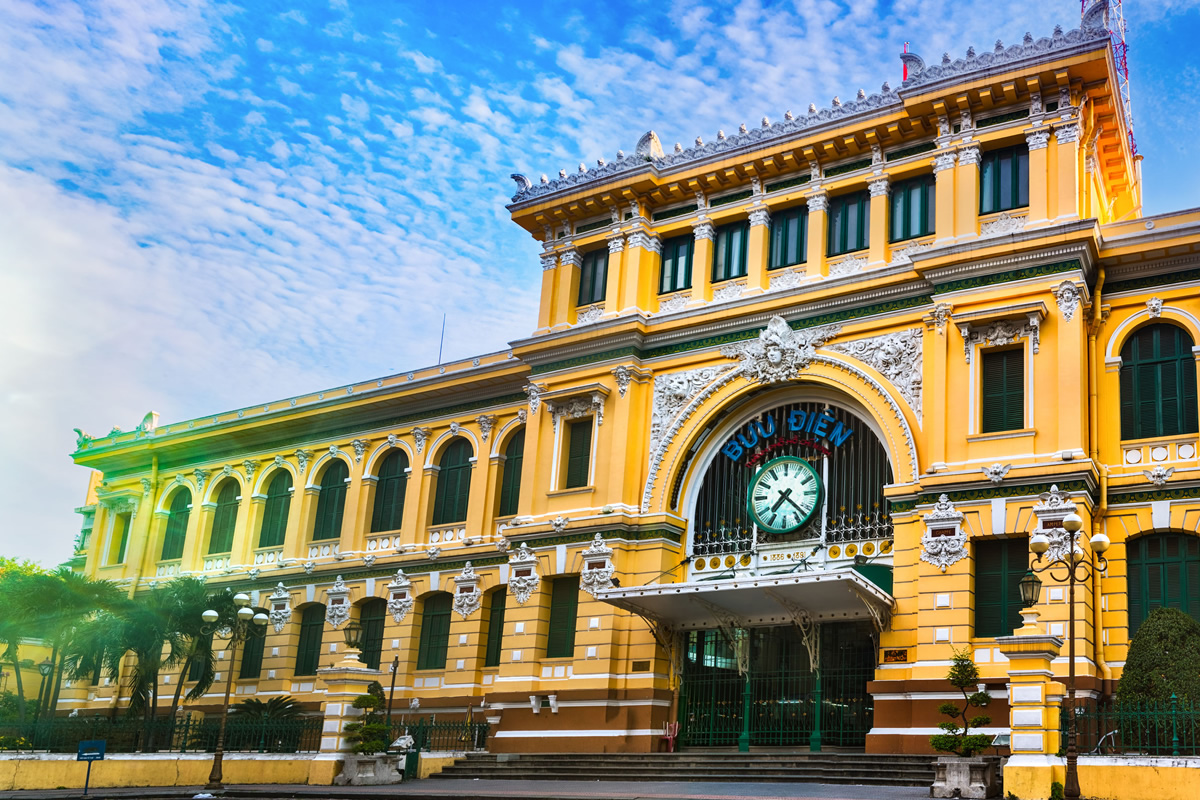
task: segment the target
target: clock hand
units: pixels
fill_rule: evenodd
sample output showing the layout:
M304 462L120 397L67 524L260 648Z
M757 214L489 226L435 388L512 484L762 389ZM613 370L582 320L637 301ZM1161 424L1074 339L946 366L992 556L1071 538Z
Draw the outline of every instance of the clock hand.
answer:
M780 495L779 499L771 508L771 512L777 511L784 501L788 499L792 491L790 488L785 490L780 491Z
M804 513L802 508L795 502L789 497L784 498L790 504L795 508L802 514ZM789 492L790 495L790 489Z

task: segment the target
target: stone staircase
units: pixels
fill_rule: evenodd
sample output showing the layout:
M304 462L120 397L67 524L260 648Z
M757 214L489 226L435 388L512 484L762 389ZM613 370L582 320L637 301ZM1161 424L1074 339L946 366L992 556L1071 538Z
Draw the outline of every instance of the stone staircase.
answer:
M431 777L446 778L500 780L591 781L757 782L793 782L893 786L929 786L934 780L935 756L847 753L771 752L690 751L685 753L553 754L506 754L472 753Z

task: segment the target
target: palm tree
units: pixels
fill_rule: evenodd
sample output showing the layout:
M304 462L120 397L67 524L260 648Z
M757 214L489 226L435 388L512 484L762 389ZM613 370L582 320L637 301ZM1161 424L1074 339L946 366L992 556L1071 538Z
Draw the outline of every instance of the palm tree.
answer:
M268 720L291 719L304 715L304 709L302 704L290 696L275 696L265 702L257 699L248 699L230 706L230 715L240 718L258 721Z
M25 724L27 711L22 676L20 646L23 640L36 637L38 630L36 621L20 611L30 593L32 577L41 572L41 568L29 562L22 562L0 557L0 607L6 610L0 616L0 641L4 646L3 658L10 662L14 670L20 724Z
M226 591L212 595L203 581L193 578L177 578L167 585L166 590L170 597L170 612L171 624L181 637L179 656L182 666L172 701L169 719L173 719L180 704L183 685L195 662L202 663L195 686L187 693L186 699L195 699L204 695L213 684L216 665L215 652L212 646L212 637L203 633L201 615L203 611L210 608L218 611L222 618L231 618L235 612L232 601L232 595Z

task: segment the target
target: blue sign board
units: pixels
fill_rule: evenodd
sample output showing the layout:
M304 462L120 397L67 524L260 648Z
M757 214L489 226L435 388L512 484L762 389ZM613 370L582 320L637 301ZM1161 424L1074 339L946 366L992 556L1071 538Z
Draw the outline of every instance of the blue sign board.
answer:
M809 413L795 408L787 415L786 425L777 425L774 414L767 415L764 422L753 421L728 440L721 451L728 457L736 461L744 454L757 446L767 446L767 440L785 431L793 434L808 435L824 439L835 446L840 446L854 433L853 429L845 426L827 411L814 411ZM814 444L814 442L806 440L798 442L802 444Z
M85 740L78 743L77 761L90 761L104 760L106 748L106 740Z

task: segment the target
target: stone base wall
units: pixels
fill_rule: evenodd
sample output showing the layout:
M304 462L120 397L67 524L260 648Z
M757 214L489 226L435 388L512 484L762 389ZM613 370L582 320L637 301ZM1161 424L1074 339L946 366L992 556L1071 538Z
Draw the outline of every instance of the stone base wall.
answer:
M212 764L212 754L114 754L92 764L90 788L111 788L179 786L201 786L207 783ZM341 765L340 757L332 759L315 755L225 754L223 761L223 781L227 784L301 784L330 785ZM0 758L0 791L27 790L83 789L88 764L76 760L74 754L2 754Z
M1200 786L1200 758L1088 756L1080 756L1078 766L1081 795L1092 800L1194 800ZM1052 756L1015 756L1009 759L1004 769L1004 791L1023 800L1047 800L1050 796L1052 782L1065 782L1065 759Z

